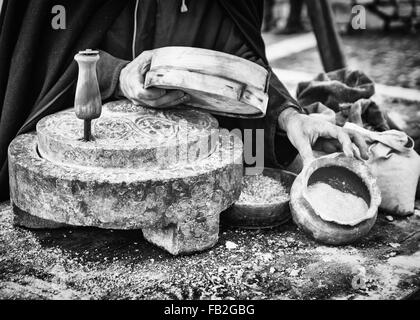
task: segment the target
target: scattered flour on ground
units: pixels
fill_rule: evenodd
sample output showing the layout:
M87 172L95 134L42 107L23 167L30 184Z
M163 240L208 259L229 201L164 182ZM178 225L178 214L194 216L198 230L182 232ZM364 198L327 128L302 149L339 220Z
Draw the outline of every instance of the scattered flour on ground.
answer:
M388 262L392 265L400 267L407 269L415 269L420 270L420 250L412 255L408 256L402 255L395 257L389 258Z

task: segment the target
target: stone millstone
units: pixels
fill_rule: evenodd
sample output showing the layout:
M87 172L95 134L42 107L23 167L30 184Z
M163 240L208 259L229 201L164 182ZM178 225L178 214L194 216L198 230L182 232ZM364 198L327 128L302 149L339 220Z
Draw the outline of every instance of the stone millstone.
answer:
M242 175L242 142L237 137L221 131L214 150L206 157L188 163L178 162L164 169L159 166L146 166L142 168L124 168L74 165L71 161L59 163L44 158L38 153L39 141L37 135L33 133L18 136L9 146L9 167L11 199L16 217L15 224L31 228L50 228L66 226L85 226L112 229L141 229L146 239L173 254L189 253L203 250L211 247L218 241L219 223L219 215L239 198ZM127 112L114 117L126 117ZM67 116L66 112L58 114ZM81 154L77 149L76 156Z
M74 110L68 110L48 116L39 121L37 125L37 133L39 141L38 150L42 157L53 162L105 168L111 167L122 168L149 168L154 167L165 168L182 164L187 164L208 157L216 148L218 136L218 121L209 114L193 110L161 111L134 106L129 101L118 101L105 104L100 118L92 121L92 133L93 141L83 141L83 121L75 117Z

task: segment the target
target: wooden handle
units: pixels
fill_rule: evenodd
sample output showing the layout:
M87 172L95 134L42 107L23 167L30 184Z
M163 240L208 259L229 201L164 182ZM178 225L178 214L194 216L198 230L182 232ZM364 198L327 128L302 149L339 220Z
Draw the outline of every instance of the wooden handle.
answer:
M102 109L102 104L96 72L96 64L99 59L99 55L97 51L88 50L80 52L74 57L78 64L79 71L75 97L75 113L78 118L84 120L84 140L88 141L91 140L91 120L100 117Z

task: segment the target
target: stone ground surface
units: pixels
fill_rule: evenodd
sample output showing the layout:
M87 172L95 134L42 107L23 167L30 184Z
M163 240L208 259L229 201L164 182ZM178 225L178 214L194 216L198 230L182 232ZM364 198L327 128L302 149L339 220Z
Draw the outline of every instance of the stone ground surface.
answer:
M222 227L218 244L212 249L202 253L189 256L174 257L147 243L139 231L119 231L92 229L69 229L49 231L30 231L12 226L12 214L7 202L0 205L0 298L6 299L238 299L400 299L412 293L420 284L420 218L418 214L407 219L388 221L384 216L380 216L377 223L367 237L357 244L343 247L322 246L309 239L291 223L269 230L239 230ZM351 286L359 279L365 280L365 287Z

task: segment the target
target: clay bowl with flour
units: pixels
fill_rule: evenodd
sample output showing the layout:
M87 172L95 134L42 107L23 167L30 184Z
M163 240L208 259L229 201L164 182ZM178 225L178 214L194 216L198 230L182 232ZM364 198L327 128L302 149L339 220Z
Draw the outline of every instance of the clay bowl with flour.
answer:
M289 204L290 198L290 189L296 177L294 173L278 169L268 168L264 168L263 173L256 176L244 176L241 195L238 201L221 215L221 222L226 225L234 227L249 229L262 229L275 227L285 223L291 219Z
M293 220L303 231L316 240L325 244L342 245L354 242L367 234L371 229L376 221L378 209L381 199L380 192L375 180L368 168L362 161L347 157L340 153L330 155L318 158L305 167L296 179L291 189L290 198L290 204Z

